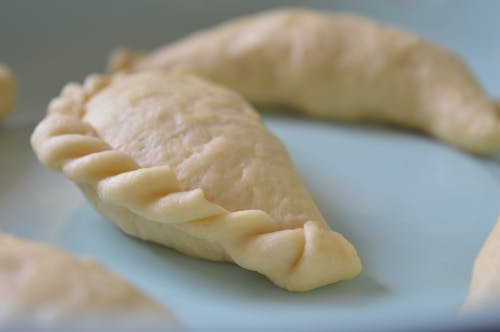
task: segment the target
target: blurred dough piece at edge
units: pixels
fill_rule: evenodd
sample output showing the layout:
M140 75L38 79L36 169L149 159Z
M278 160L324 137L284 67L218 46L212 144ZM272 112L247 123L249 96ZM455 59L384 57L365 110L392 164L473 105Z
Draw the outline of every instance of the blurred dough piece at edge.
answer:
M18 238L12 235L0 232L0 327L6 324L14 324L18 322L49 323L60 323L77 321L106 322L122 321L160 322L175 325L175 320L167 310L143 294L128 282L108 270L93 259L74 257L55 247Z
M474 312L491 307L496 306L500 308L500 217L486 240L475 261L474 265L469 293L466 301L461 310L462 313L467 313Z
M4 64L0 63L0 119L3 119L12 109L14 105L16 94L16 82L12 70Z

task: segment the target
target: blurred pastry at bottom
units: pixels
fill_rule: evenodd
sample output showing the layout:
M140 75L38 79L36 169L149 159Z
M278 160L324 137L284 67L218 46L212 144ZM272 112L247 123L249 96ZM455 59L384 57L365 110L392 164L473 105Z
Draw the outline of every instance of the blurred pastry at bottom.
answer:
M486 240L475 261L473 270L471 283L468 296L466 301L462 308L462 312L471 312L490 308L494 306L500 307L500 217Z
M0 325L18 322L51 323L79 320L121 320L125 317L127 321L137 318L142 321L159 320L175 325L175 320L169 311L145 295L128 282L108 270L92 259L71 256L60 249L51 246L22 239L0 232Z

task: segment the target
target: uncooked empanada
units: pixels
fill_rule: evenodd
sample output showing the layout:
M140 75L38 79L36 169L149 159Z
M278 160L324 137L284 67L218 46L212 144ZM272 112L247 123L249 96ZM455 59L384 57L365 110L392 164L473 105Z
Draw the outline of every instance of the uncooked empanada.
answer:
M446 142L471 152L481 154L491 154L500 150L500 117L493 103L484 93L467 67L457 56L437 45L413 34L363 17L341 14L329 14L301 9L283 9L232 20L217 27L196 33L148 54L135 56L123 50L115 52L110 65L112 70L138 70L158 68L169 68L176 65L188 65L201 74L238 91L256 104L291 107L313 116L346 121L369 120L386 122L424 131Z
M2 119L6 114L10 112L13 106L15 100L16 90L16 86L14 77L11 70L7 66L0 63L0 119Z
M78 318L100 317L105 318L118 318L132 315L137 318L144 317L159 319L164 322L174 322L168 311L155 302L144 295L130 284L112 273L93 260L73 257L54 247L20 239L4 233L0 233L0 325L28 319L37 322L46 323Z
M261 272L279 286L294 291L303 291L356 276L362 267L354 247L339 234L330 230L294 169L285 147L263 124L258 114L237 93L180 70L170 74L158 71L114 76L110 78L92 76L81 86L72 83L50 104L48 117L38 125L32 137L32 144L41 162L50 168L62 172L79 186L98 211L114 222L126 233L169 246L189 255L217 261L231 261L247 269Z
M462 308L462 312L468 312L475 311L479 309L485 309L494 305L500 306L500 218L488 237L476 259L473 270L471 283L467 300Z

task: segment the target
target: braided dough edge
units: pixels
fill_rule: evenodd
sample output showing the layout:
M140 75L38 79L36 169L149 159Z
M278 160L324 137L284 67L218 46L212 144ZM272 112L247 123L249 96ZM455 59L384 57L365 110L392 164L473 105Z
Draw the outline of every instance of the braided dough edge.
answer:
M361 263L353 246L339 233L334 232L321 222L307 221L302 228L284 229L263 210L246 210L230 212L218 205L207 200L202 189L182 191L175 175L168 166L142 168L127 154L115 150L100 138L92 126L82 120L85 102L114 80L118 80L122 75L116 74L110 78L91 74L82 85L70 83L64 88L61 94L50 103L47 117L36 128L31 139L32 146L40 161L49 168L62 173L81 187L92 187L101 201L110 205L124 208L137 215L148 220L171 226L196 238L208 240L221 246L229 260L245 268L265 275L277 285L292 291L305 291L339 281L352 278L361 272ZM115 221L125 231L120 223Z

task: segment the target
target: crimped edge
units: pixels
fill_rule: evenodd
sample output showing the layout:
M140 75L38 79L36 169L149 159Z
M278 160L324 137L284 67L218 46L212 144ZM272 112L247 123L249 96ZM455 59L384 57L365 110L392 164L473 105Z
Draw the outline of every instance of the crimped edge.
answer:
M116 74L112 76L89 75L82 85L71 83L64 88L61 94L50 103L47 117L37 126L31 138L31 144L40 161L49 168L62 173L69 179L77 183L90 185L103 202L124 208L146 219L178 227L187 233L201 239L210 239L219 244L234 262L244 268L262 273L279 286L294 291L305 291L342 280L352 278L361 272L361 263L353 246L340 234L332 231L323 222L307 221L302 228L283 230L266 212L259 210L246 210L231 212L216 204L207 200L202 189L182 191L175 175L167 165L142 168L128 155L114 149L100 137L92 126L82 120L85 104L94 95L126 74Z

